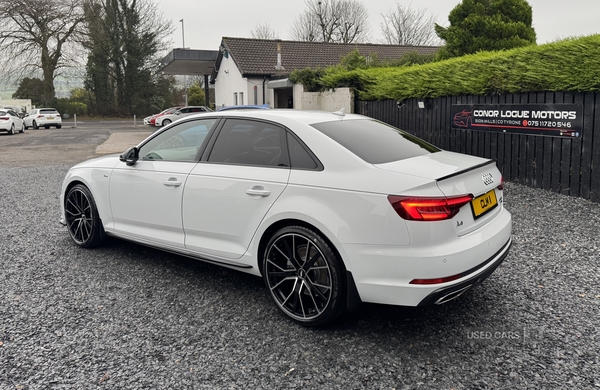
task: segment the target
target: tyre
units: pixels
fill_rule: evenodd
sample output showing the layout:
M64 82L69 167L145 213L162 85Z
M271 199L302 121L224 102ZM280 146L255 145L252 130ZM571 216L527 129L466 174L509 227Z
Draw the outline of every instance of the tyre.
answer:
M61 129L62 125L56 125L56 129Z
M32 123L33 129L37 129L35 130L39 129L39 127L36 121L34 120Z
M45 129L49 129L51 127L49 125L45 125L44 127Z
M170 124L172 121L168 119L166 119L162 122L162 126L166 126Z
M106 239L106 235L100 219L94 199L91 193L87 187L81 184L77 184L70 189L65 198L65 216L69 233L74 242L79 246L85 248L91 248L99 245Z
M23 122L22 125L22 126L19 132L22 133L24 133L25 129L25 126Z
M262 265L262 274L271 296L279 309L291 319L304 326L317 326L326 324L334 320L344 312L346 284L344 266L339 256L319 234L309 229L298 226L290 226L281 229L272 236L265 249Z
M14 123L10 126L12 127L8 130L8 134L10 135L14 135L15 133L15 128Z

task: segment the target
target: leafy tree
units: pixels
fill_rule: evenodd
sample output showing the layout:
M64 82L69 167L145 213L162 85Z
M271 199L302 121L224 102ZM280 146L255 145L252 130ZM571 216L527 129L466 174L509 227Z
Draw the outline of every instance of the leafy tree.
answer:
M407 45L419 46L430 45L438 45L441 43L435 32L435 20L433 16L427 14L427 9L414 9L409 6L398 3L396 3L396 8L391 10L386 14L382 14L384 22L381 25L381 30L386 44Z
M20 80L17 90L13 93L12 97L16 99L31 99L32 105L39 106L43 105L43 87L44 83L41 79L26 77Z
M359 0L305 0L306 8L296 19L292 26L290 34L292 39L300 41L346 43L363 42L368 41L370 34L368 28L368 10Z
M254 39L276 39L278 34L272 28L269 24L265 23L266 24L260 24L256 25L254 29L250 32L250 37Z
M156 5L150 0L88 0L85 7L87 35L84 45L89 51L86 73L85 86L94 95L93 111L101 115L124 115L148 113L154 111L153 105L156 79L155 72L158 61L158 54L164 47L163 39L173 30L172 25L164 21L160 15L156 16Z
M197 80L193 85L188 88L188 105L200 106L204 106L206 101L204 91Z
M464 0L450 12L449 17L450 27L443 27L436 24L435 29L438 36L446 42L446 48L448 56L453 57L475 53L479 51L490 51L507 49L525 46L536 43L536 35L532 25L532 8L526 0Z
M0 45L3 49L3 77L8 78L19 78L25 75L42 74L42 81L43 103L50 106L55 96L54 79L61 68L68 67L73 61L73 56L65 58L67 47L78 34L84 18L81 0L0 0Z

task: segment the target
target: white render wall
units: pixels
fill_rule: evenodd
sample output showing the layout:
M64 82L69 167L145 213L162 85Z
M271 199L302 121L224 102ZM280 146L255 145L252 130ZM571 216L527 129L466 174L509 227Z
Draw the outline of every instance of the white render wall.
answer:
M300 84L294 87L294 108L305 110L314 110L337 111L343 107L347 113L352 113L354 110L354 94L350 88L340 88L323 92L303 92L303 88ZM295 87L301 87L298 89Z
M273 96L273 90L267 88L265 83L269 81L262 78L244 78L230 55L228 58L223 57L215 82L215 103L216 109L226 106L230 106L235 104L234 97L234 93L238 93L238 105L242 104L247 105L262 104L266 103L272 106ZM256 85L256 102L254 98L254 88ZM240 98L240 92L243 92L243 103ZM263 101L263 87L265 91L265 101Z

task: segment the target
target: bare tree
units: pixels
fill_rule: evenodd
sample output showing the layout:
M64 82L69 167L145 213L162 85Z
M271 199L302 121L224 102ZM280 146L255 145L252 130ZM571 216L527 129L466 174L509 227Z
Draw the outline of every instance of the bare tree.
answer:
M54 81L58 70L68 66L65 55L72 40L79 33L79 29L84 19L82 4L80 0L0 0L0 45L4 48L2 65L5 81L14 80L27 75L42 74L43 86L43 99L45 104L51 104L55 94Z
M382 14L384 22L380 24L385 43L392 44L420 46L429 45L439 45L442 43L434 31L435 21L434 16L427 13L427 9L413 9L412 4L408 5L403 5L396 2L396 8L391 10L386 14Z
M275 39L279 36L278 35L272 28L269 24L265 23L266 24L260 24L256 25L254 29L250 32L250 37L254 39Z
M364 42L370 40L370 33L368 27L368 13L366 8L359 0L305 0L306 8L296 19L291 28L290 35L293 40L345 43Z

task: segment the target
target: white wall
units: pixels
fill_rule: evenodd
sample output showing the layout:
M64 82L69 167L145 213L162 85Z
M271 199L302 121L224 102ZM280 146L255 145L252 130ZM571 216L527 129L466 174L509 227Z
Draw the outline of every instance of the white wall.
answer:
M0 99L0 106L18 106L22 107L28 114L32 109L32 104L30 99Z
M268 79L263 83L263 78L243 78L237 66L230 56L227 58L223 57L215 82L215 103L216 109L226 106L235 105L234 94L236 91L238 95L238 104L251 105L269 103L272 107L273 95L273 91L266 88L266 83ZM256 85L256 90L257 100L254 99L254 88ZM240 92L243 92L243 103L240 98ZM265 101L263 101L263 87L265 90Z
M296 89L297 86L294 87L294 94L295 108L306 110L314 110L337 111L343 107L347 113L352 113L354 110L354 94L350 88L338 88L333 91L331 90L323 92L302 92ZM300 95L300 99L297 99L297 95Z

